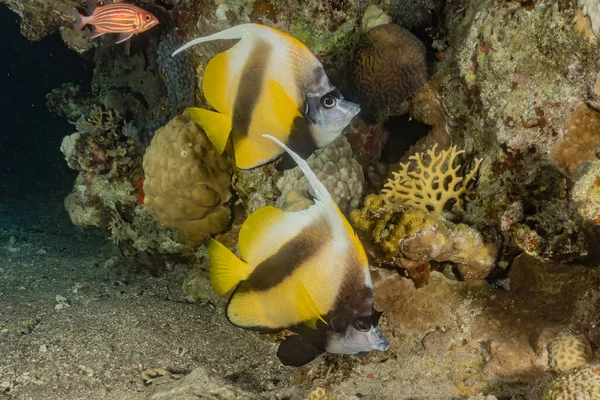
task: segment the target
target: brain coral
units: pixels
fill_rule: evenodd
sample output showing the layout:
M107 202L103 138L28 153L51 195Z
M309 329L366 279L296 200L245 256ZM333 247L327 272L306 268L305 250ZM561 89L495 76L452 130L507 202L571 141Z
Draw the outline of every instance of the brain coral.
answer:
M346 137L341 137L333 143L322 149L318 150L306 160L309 165L331 194L334 200L343 212L348 212L352 209L357 208L362 200L364 179L362 168L353 157L352 149ZM298 190L303 196L308 197L309 183L299 167L296 167L290 170L286 170L281 178L277 181L277 186L282 193L277 202L277 206L281 208L286 204L289 190Z
M362 37L359 43L354 78L356 86L364 99L377 108L384 108L396 106L423 86L429 79L429 68L427 60L426 48L420 40L407 30L395 24L383 24L375 27Z
M229 224L230 210L226 205L231 195L230 191L231 167L226 154L220 155L208 139L205 133L192 119L188 113L176 117L165 126L158 130L144 156L143 165L145 174L144 189L145 196L144 203L150 214L164 228L175 228L179 230L179 240L191 247L197 246L211 234L219 233Z
M550 365L555 372L565 372L576 367L584 365L592 359L593 353L590 343L582 334L566 331L561 334L551 342L549 346L550 354Z

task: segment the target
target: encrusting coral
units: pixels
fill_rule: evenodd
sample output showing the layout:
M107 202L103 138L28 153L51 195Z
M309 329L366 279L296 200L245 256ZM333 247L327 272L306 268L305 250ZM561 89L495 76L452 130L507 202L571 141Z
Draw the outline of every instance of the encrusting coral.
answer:
M447 150L436 153L437 144L427 151L429 162L424 163L424 153L417 153L409 158L415 165L415 169L411 171L411 163L401 163L399 172L393 173L394 179L389 180L382 191L389 200L396 200L404 204L439 216L443 214L444 207L448 201L455 200L457 207L462 210L463 197L469 193L468 186L475 176L483 159L475 159L475 166L464 176L460 176L461 165L454 166L455 158L465 151L460 151L454 146Z
M420 269L430 270L427 264L431 261L442 262L451 262L457 264L459 271L464 278L485 278L493 267L499 252L500 246L496 240L488 241L475 229L463 224L456 224L417 208L408 207L404 208L397 202L391 201L382 195L368 195L362 210L353 210L351 217L356 228L367 233L385 254L383 262L392 262L408 270L411 275Z
M577 367L583 366L593 359L593 352L590 344L584 335L568 330L558 335L549 345L550 355L550 365L553 370L557 372L565 372Z
M211 234L219 233L227 227L231 213L227 203L231 196L230 189L231 167L226 153L220 156L203 131L188 114L184 113L170 121L166 126L158 130L144 156L143 166L145 174L144 189L145 196L144 203L149 212L162 227L179 229L179 240L191 247L196 247Z

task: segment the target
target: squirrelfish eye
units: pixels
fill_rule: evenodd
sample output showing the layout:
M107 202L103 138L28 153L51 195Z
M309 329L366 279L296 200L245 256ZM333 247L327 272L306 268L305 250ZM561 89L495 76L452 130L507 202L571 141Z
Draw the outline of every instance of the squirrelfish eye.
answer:
M330 95L326 95L321 98L321 103L323 107L327 108L331 108L335 107L336 103L336 98Z
M148 15L146 15L145 18L146 21L150 21L151 19L152 18Z
M371 323L368 321L359 318L354 321L354 327L358 330L364 332L366 332L370 330L371 328Z

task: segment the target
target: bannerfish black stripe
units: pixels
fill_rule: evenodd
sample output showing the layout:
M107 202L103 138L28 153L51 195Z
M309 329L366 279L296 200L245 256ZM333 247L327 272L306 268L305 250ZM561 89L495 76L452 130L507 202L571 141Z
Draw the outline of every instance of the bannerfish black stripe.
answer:
M356 254L348 254L347 259L342 261L350 265L348 272L344 277L333 307L334 313L331 317L335 322L333 325L337 327L345 327L352 323L357 317L366 317L371 316L373 309L373 290L365 284L365 271ZM340 311L345 309L345 312Z
M264 77L272 50L272 46L263 40L258 40L255 46L243 67L241 74L240 81L233 110L232 125L233 130L242 135L247 136L252 119L253 113L261 94L264 89Z
M329 227L320 222L305 229L284 245L274 254L259 264L251 274L246 281L249 287L257 291L266 291L276 286L282 282L298 268L308 261L323 247L329 243L325 238L331 237Z
M318 147L312 133L313 126L315 127L309 119L298 116L294 120L291 132L285 144L304 159L308 158ZM290 169L296 166L295 162L288 153L284 153L281 160L277 166L277 169L282 170Z

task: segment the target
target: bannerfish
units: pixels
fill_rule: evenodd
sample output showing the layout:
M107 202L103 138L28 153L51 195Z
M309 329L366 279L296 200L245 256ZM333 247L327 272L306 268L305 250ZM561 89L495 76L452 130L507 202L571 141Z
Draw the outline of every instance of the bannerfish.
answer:
M240 39L238 43L228 50L218 54L209 61L202 80L203 91L207 101L217 112L196 108L189 111L196 121L202 126L217 149L222 153L232 131L234 151L237 167L244 169L253 168L271 161L285 152L274 143L262 137L263 132L272 135L306 158L316 149L326 146L337 138L360 110L358 105L343 99L342 95L330 82L321 63L305 44L292 36L279 30L262 25L249 23L236 26L208 36L195 39L175 51L175 55L194 45L205 42L224 39Z
M134 35L145 31L159 24L159 20L151 13L131 4L121 3L110 4L97 7L93 0L87 0L88 16L81 15L76 9L72 9L71 14L76 20L75 27L79 32L87 25L92 25L92 33L90 38L95 38L103 35L107 33L118 33L117 44L128 40Z
M377 327L381 313L375 310L372 284L366 254L360 241L324 186L302 158L277 139L269 135L263 135L285 150L300 167L316 195L314 205L303 211L286 212L271 206L261 208L250 215L241 228L238 243L241 259L215 239L211 239L208 246L211 285L217 294L222 295L232 291L226 307L226 316L231 323L242 328L268 333L288 329L298 333L283 340L276 354L284 365L300 366L310 362L322 353L352 354L374 350L385 351L390 346Z

